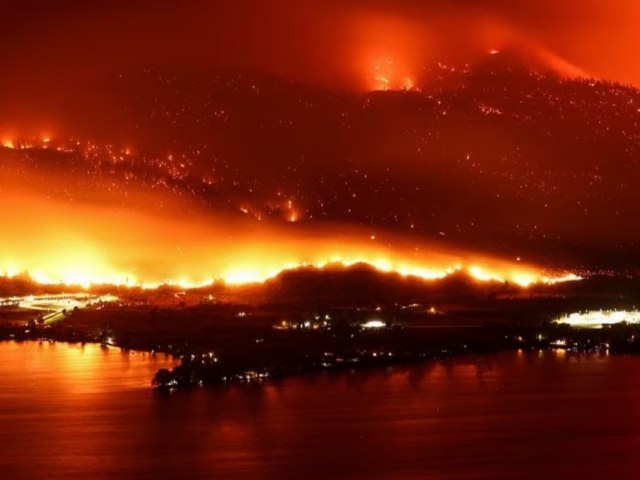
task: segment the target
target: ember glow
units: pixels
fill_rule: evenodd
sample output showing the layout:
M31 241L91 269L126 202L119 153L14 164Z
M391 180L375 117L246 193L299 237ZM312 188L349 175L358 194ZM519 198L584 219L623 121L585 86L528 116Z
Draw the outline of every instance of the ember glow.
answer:
M635 217L638 145L637 118L640 95L635 88L600 82L599 78L636 81L635 66L622 67L615 55L588 55L614 41L604 21L586 36L572 21L539 29L550 5L561 16L586 11L545 2L524 20L520 7L490 2L478 17L474 1L453 9L440 2L396 2L316 2L312 5L280 0L265 6L243 1L222 8L222 2L186 2L179 6L159 5L151 11L121 2L109 9L113 19L126 19L117 33L106 26L102 8L66 0L58 23L46 22L51 9L11 8L5 17L24 28L5 28L11 39L0 97L1 222L8 227L0 239L0 269L9 276L25 272L42 283L197 286L220 280L235 284L262 281L290 268L367 263L380 271L437 280L460 271L479 281L507 282L523 286L572 278L595 269L612 270L638 256L635 249L640 233ZM172 42L132 27L147 22L160 32L173 27ZM622 1L611 16L622 19L638 9ZM35 51L46 74L30 74ZM242 19L237 29L227 26L232 18Z
M408 73L399 72L397 67L394 61L388 59L375 62L372 69L370 89L375 91L400 90L410 91L416 89L416 83L412 75Z
M188 287L202 286L221 279L230 285L264 281L287 269L309 266L320 268L330 265L351 266L360 263L368 264L383 272L392 272L429 280L440 279L457 272L463 272L480 281L509 282L524 286L537 282L551 282L574 278L545 273L538 268L438 246L430 246L422 241L410 241L390 234L387 242L382 242L379 236L373 241L358 229L338 224L329 224L314 228L304 227L293 229L263 224L256 228L251 220L205 216L182 219L178 217L157 216L148 211L99 206L78 206L52 201L44 197L8 194L3 197L0 213L0 223L13 226L11 231L2 238L0 268L8 277L27 271L37 282L74 284L87 287L93 284L140 285L152 287L165 283ZM21 206L19 214L11 209L17 205ZM145 208L143 203L136 205L138 209Z
M0 271L9 277L25 273L39 283L88 286L102 284L154 287L167 284L190 288L222 281L230 285L261 282L289 269L366 264L380 271L431 280L442 279L454 273L463 273L479 281L506 282L525 287L535 283L550 283L578 278L570 274L513 260L502 260L499 255L478 253L471 248L455 247L414 234L382 226L373 229L335 220L311 221L314 215L305 213L305 206L292 195L276 192L281 200L266 200L266 206L255 205L255 200L229 199L240 204L236 208L202 205L194 195L185 195L191 161L186 154L168 153L155 158L136 157L133 148L80 140L61 140L48 137L29 138L13 137L3 153L6 176L0 181L4 193L0 202L0 223L11 226L0 240ZM207 189L220 183L214 177L204 176L203 183ZM141 174L129 169L145 167L140 185L131 181Z
M340 476L346 478L507 477L572 472L583 448L590 445L599 464L579 471L637 475L639 464L630 408L602 408L594 419L593 376L634 370L631 359L612 356L640 352L640 260L640 65L632 49L640 40L640 1L632 0L4 0L0 18L0 348L10 356L0 364L1 471L4 478L166 478L198 477L287 478ZM47 343L100 344L104 354L67 365L38 365L60 356ZM631 405L622 373L601 382L614 393L605 405ZM139 390L138 380L159 391L153 397ZM143 373L130 366L147 351ZM546 407L568 404L568 417ZM213 396L188 391L215 385ZM326 391L339 403L318 401Z

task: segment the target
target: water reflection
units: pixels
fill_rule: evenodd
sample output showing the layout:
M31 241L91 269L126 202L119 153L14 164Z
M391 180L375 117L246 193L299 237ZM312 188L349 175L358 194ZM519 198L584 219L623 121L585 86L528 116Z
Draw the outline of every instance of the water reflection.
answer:
M0 350L4 361L0 363L0 376L18 377L25 376L14 386L24 392L34 389L29 379L36 378L47 381L47 391L58 390L71 394L94 393L102 393L112 387L120 389L133 388L149 388L150 378L157 369L176 364L170 357L163 355L153 355L141 352L123 352L118 348L101 346L94 344L70 344L44 341L42 342L0 342Z
M0 343L0 373L4 381L0 385L0 468L4 478L227 478L321 479L330 478L378 479L449 478L594 478L634 478L640 463L636 454L640 428L640 418L636 406L640 398L640 358L575 355L559 352L519 352L349 374L312 375L259 386L242 386L159 395L147 389L153 372L167 363L167 359L91 346Z

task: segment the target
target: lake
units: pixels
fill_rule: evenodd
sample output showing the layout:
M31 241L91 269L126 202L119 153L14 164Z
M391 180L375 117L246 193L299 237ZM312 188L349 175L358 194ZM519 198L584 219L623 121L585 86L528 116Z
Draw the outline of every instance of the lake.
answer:
M150 380L157 369L173 365L169 357L61 343L5 342L0 343L0 476L7 479L160 479L164 478L279 479L383 479L638 478L640 470L640 357L575 355L562 352L514 352L350 374L319 374L289 379L277 384L215 388L163 394L150 390Z

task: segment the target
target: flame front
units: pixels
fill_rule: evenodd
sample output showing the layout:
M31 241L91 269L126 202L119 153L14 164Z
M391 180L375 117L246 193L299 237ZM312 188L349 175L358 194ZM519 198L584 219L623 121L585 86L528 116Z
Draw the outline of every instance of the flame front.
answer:
M275 225L261 223L258 228L251 220L205 216L186 219L175 216L156 216L139 205L134 208L122 208L113 206L71 205L35 195L7 194L1 199L0 222L11 227L0 239L0 270L10 276L27 271L37 282L74 284L87 287L93 284L139 285L153 287L163 283L192 287L222 280L229 284L260 282L275 276L284 270L305 266L324 267L330 264L349 266L363 262L382 272L390 272L431 280L440 279L457 272L465 272L477 280L507 282L525 286L538 282L550 282L562 279L563 275L546 274L542 269L489 256L429 244L423 241L383 233L373 237L358 228L337 224L297 224Z
M510 261L438 243L404 233L377 229L374 235L369 228L344 223L310 221L302 216L300 208L291 198L284 201L283 215L265 220L260 214L249 215L250 209L240 204L236 211L204 209L166 189L159 191L134 185L115 184L107 177L92 178L93 186L88 193L64 198L65 191L82 190L82 182L90 178L81 174L72 178L64 172L29 169L22 155L31 153L25 141L12 141L4 153L5 174L0 181L0 224L7 226L0 238L0 274L11 276L27 272L36 282L73 284L88 287L94 284L137 285L151 288L165 283L188 287L206 285L218 280L231 284L262 282L286 270L306 266L321 268L334 264L348 267L361 262L381 271L435 281L460 271L479 281L509 282L521 286L576 278L522 263L518 260ZM47 137L30 143L38 144L35 153L53 150L56 154L67 155L69 150ZM116 164L123 153L113 153ZM52 189L64 194L50 195Z

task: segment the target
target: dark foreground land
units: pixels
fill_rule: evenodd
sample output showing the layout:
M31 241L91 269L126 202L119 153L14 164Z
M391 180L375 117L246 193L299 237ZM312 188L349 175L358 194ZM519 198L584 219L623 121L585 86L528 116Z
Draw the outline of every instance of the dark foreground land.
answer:
M194 385L263 381L307 372L353 370L445 358L459 354L495 352L512 349L564 349L576 351L640 352L640 326L623 324L599 329L576 329L552 322L562 314L591 309L633 309L636 302L634 281L622 288L606 289L598 281L544 291L512 292L497 291L468 294L464 297L430 295L398 302L361 299L351 304L342 299L315 300L298 296L295 301L221 302L206 292L169 292L123 297L117 302L66 312L62 320L46 325L33 320L33 314L6 308L0 311L0 339L81 342L96 342L126 349L171 353L182 360L174 370L159 370L152 382L160 388L188 387Z

